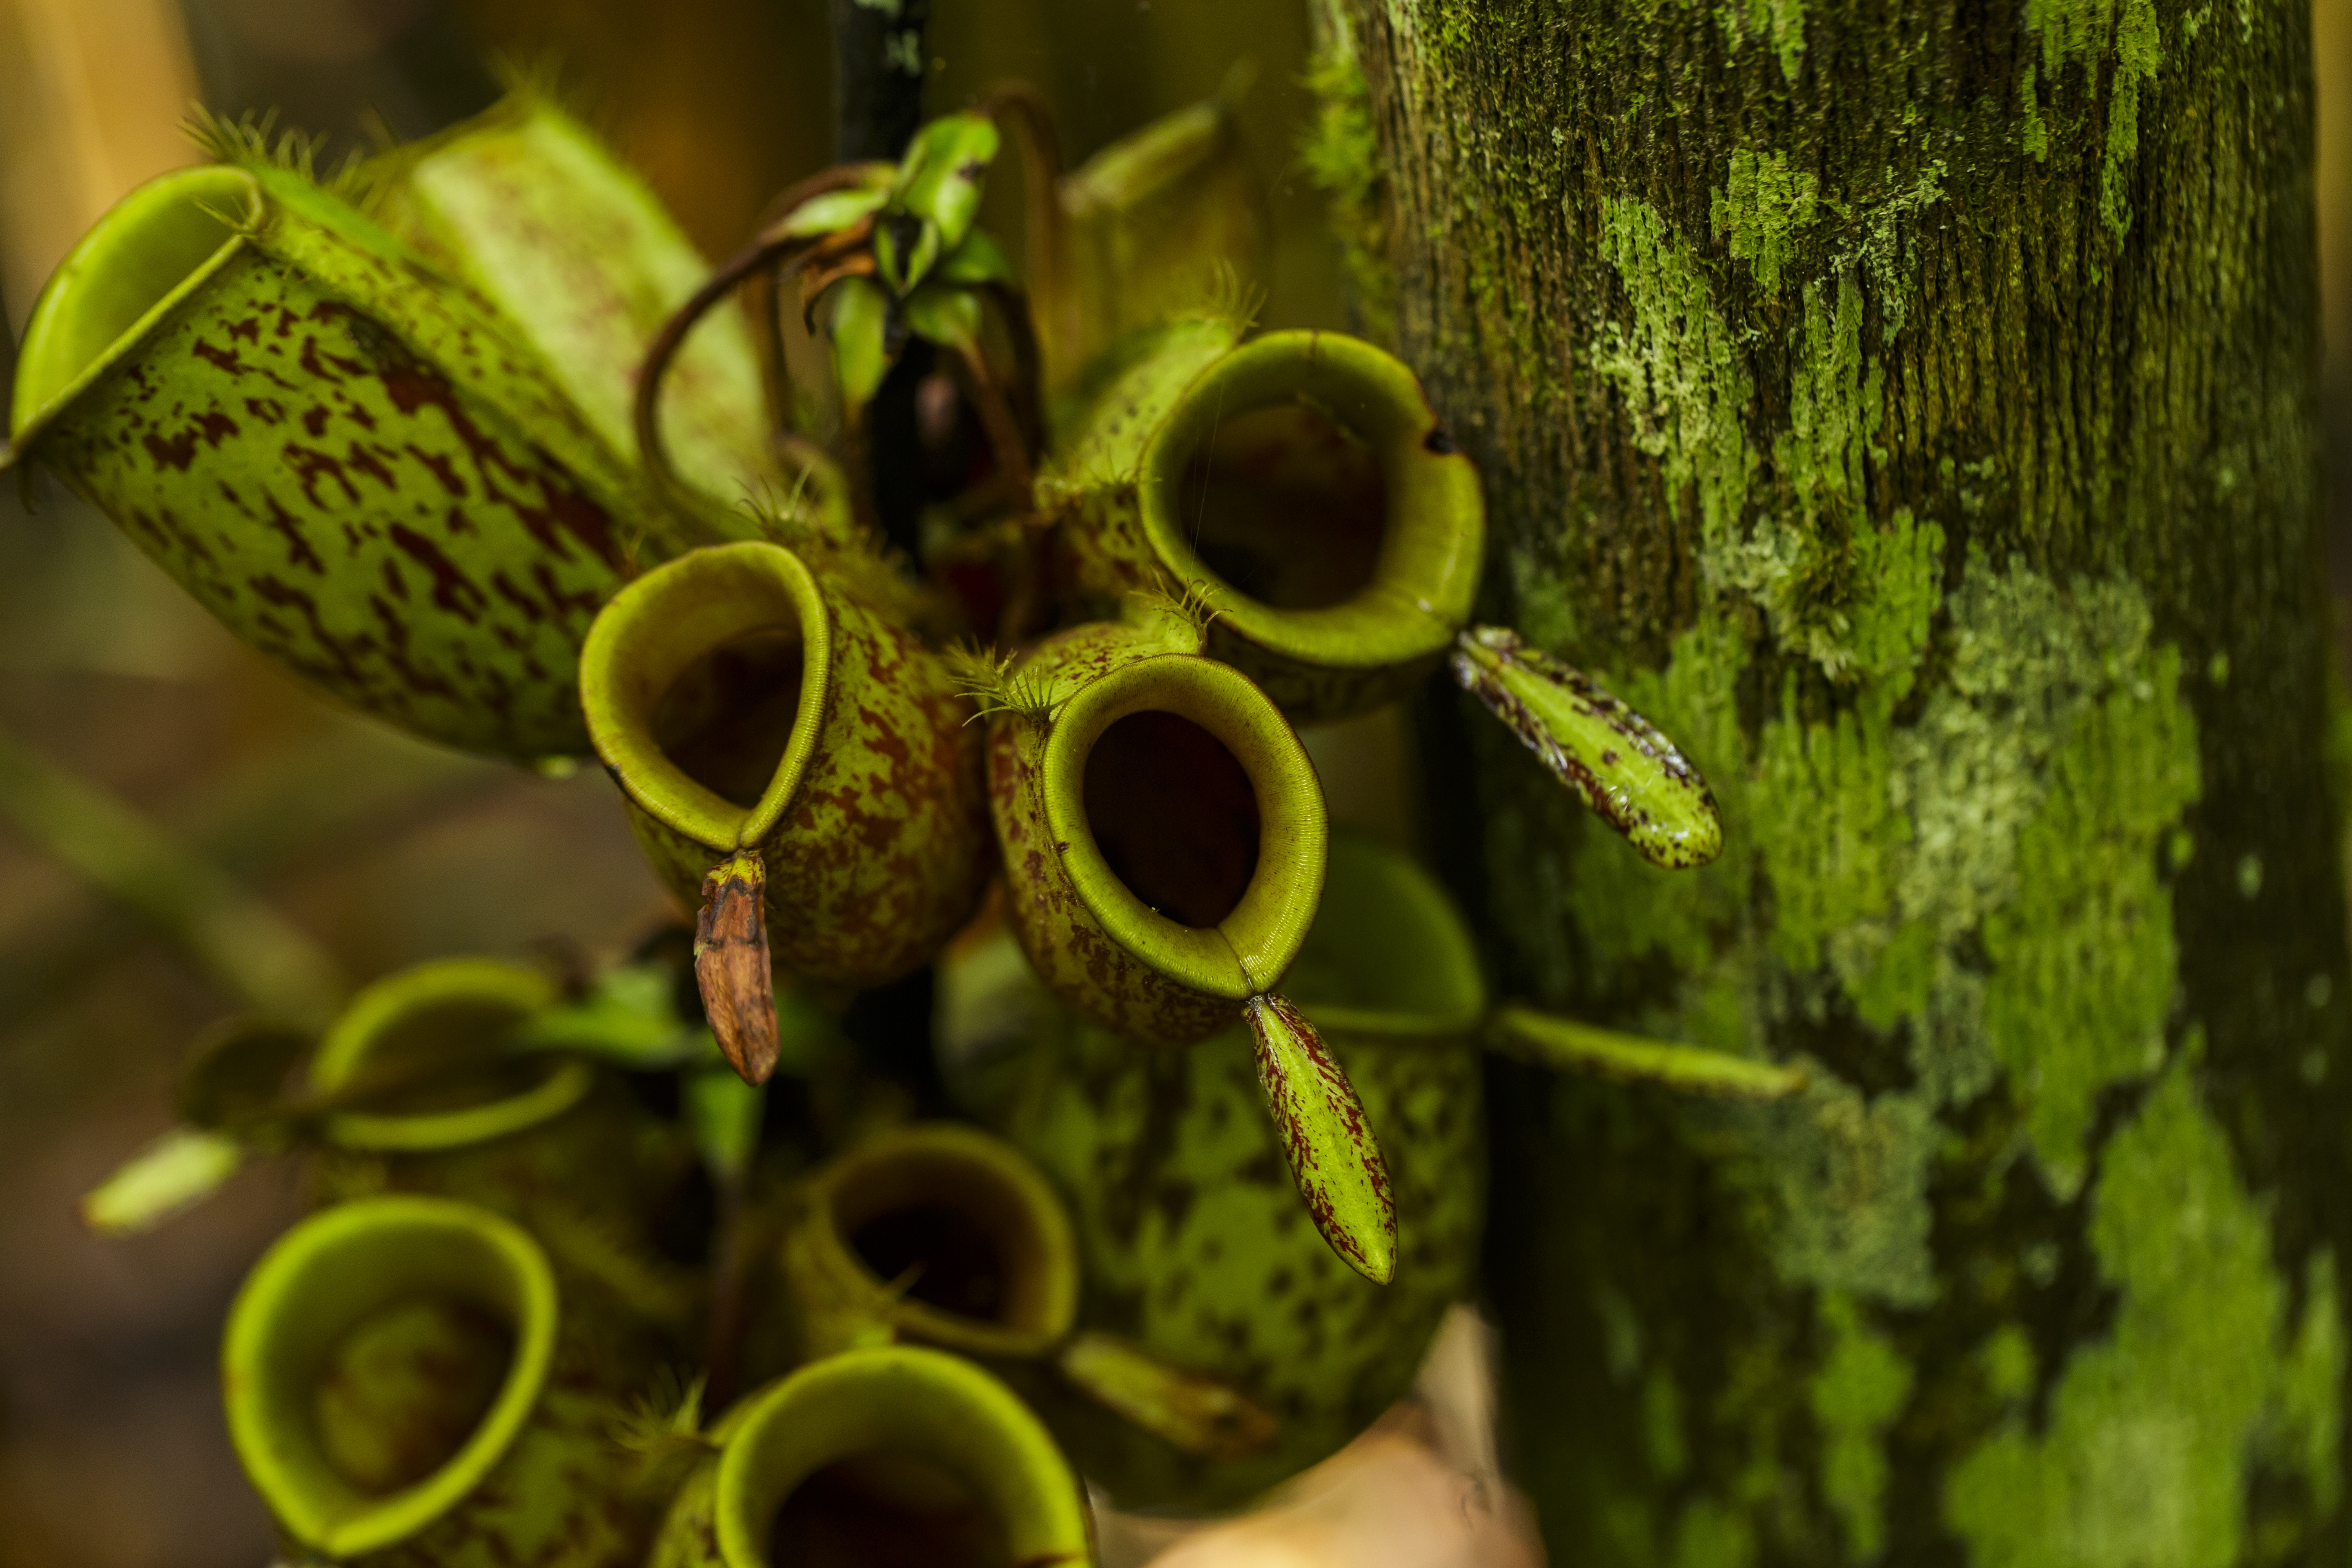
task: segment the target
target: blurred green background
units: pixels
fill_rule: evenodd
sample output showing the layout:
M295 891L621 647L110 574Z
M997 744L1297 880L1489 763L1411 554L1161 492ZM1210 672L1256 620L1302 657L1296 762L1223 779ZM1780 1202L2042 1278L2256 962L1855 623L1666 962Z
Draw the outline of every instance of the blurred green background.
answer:
M457 950L520 954L552 940L605 954L667 914L601 773L551 781L439 752L324 707L217 628L100 520L41 478L0 489L0 797L17 797L57 768L130 805L253 890L350 980ZM228 1451L218 1415L213 1356L225 1304L249 1261L294 1212L291 1175L282 1165L247 1172L223 1197L151 1237L97 1241L72 1219L74 1199L166 1121L169 1071L190 1036L236 1005L228 986L153 924L100 896L47 846L0 815L0 1563L247 1568L268 1559L269 1532ZM425 133L485 106L497 92L492 58L555 62L600 124L646 173L709 255L732 250L772 192L830 161L829 48L819 0L0 0L0 302L19 327L47 271L104 206L139 179L194 157L174 127L191 97L227 113L270 110L343 149ZM1276 218L1267 325L1345 325L1337 253L1293 151L1307 111L1306 0L935 0L928 108L952 109L1005 76L1035 81L1054 103L1071 163L1155 115L1212 92L1238 58L1258 66L1242 120ZM2352 189L2352 0L2321 0L2314 34L2320 87L2328 500L2338 587L2352 580L2352 287L2345 239ZM1398 812L1402 773L1392 746L1334 785L1372 816ZM1018 245L1011 159L991 195L995 232Z

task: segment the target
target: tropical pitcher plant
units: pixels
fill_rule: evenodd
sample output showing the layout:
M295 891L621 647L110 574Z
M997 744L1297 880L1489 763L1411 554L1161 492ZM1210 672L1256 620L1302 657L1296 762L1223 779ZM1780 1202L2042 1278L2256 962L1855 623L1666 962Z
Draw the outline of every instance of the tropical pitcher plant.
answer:
M324 1029L247 1019L200 1043L174 1130L89 1199L91 1222L121 1232L157 1223L262 1154L310 1160L328 1206L265 1259L231 1319L232 1433L254 1479L296 1544L341 1559L465 1561L564 1533L574 1561L732 1562L795 1485L844 1455L906 1448L965 1479L1038 1552L1090 1551L1063 1448L1144 1499L1215 1506L1321 1458L1398 1394L1437 1310L1466 1289L1479 1214L1477 1047L1728 1095L1785 1094L1789 1071L1491 1003L1460 917L1406 858L1335 830L1301 729L1367 714L1447 672L1643 859L1670 871L1712 860L1722 833L1708 788L1664 735L1572 668L1474 613L1486 564L1481 481L1410 366L1337 331L1252 331L1265 220L1224 100L1192 107L1066 173L1041 100L1016 87L920 127L901 159L825 169L785 191L737 256L708 268L644 184L543 87L524 83L482 118L323 177L300 142L205 121L206 162L133 191L74 248L31 315L10 405L11 458L55 471L240 637L332 698L432 742L536 765L593 755L694 934L601 972L555 975L468 960L383 981ZM1286 1170L1289 1188L1181 1261L1199 1290L1263 1283L1251 1237L1360 1331L1272 1355L1108 1307L1160 1269L1106 1213L1105 1191L1147 1191L1185 1148L1212 1168ZM1005 1135L843 1119L808 1148L777 1141L771 1075L822 1082L858 994L936 966L942 1048L980 1037L1023 1088L971 1113ZM699 1363L712 1381L638 1426L611 1506L581 1510L583 1401L667 1361ZM660 1194L714 1183L724 1222L707 1258L657 1257ZM979 223L987 174L1009 139L1027 163L1020 264ZM912 529L883 513L891 465L940 456ZM793 384L786 311L828 347L826 384ZM911 388L929 454L893 448L877 411ZM706 1433L698 1400L773 1378ZM1253 1076L1263 1117L1200 1119ZM664 1081L664 1113L616 1086ZM334 1418L304 1415L331 1373ZM482 1364L446 1387L418 1370ZM522 1507L500 1475L548 1490Z

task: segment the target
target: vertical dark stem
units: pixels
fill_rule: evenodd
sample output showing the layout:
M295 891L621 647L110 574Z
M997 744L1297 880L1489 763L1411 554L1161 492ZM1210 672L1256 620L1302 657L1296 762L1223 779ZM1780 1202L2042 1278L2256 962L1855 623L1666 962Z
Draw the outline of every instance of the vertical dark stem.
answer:
M736 1172L718 1177L718 1220L713 1251L709 1311L707 1322L705 1408L715 1411L726 1409L740 1390L749 1243L743 1174Z
M837 161L897 160L919 125L924 62L923 38L931 0L830 0L835 68L835 87Z

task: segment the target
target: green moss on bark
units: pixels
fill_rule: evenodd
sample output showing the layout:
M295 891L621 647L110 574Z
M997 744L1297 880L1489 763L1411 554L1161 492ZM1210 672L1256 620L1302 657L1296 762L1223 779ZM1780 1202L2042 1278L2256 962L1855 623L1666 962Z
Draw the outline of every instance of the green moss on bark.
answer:
M1821 1315L1831 1346L1811 1388L1811 1409L1825 1436L1822 1489L1843 1527L1850 1556L1856 1562L1874 1562L1883 1553L1885 1540L1884 1505L1889 1477L1883 1436L1908 1400L1914 1375L1909 1364L1886 1338L1867 1326L1852 1300L1833 1293L1822 1297Z
M1367 334L1387 343L1393 338L1393 285L1381 244L1380 153L1370 116L1369 87L1355 47L1353 26L1344 7L1323 0L1309 0L1315 43L1304 83L1316 98L1316 110L1302 132L1297 151L1299 165L1312 183L1326 194L1348 280Z
M1629 308L1626 321L1611 322L1589 350L1592 369L1620 393L1636 448L1660 459L1667 484L1695 489L1703 541L1727 549L1745 509L1748 482L1758 460L1746 441L1741 417L1754 390L1734 332L1716 306L1709 272L1654 208L1639 200L1604 200L1600 232L1601 254L1621 277Z
M1777 290L1781 273L1793 258L1795 239L1814 221L1819 179L1809 170L1791 167L1783 154L1771 151L1760 153L1742 148L1732 153L1725 185L1714 194L1711 210L1713 231L1724 239L1730 256L1748 262L1759 288L1769 293Z
M2089 1232L2102 1275L2121 1295L2112 1334L2071 1358L2040 1427L2021 1410L1952 1470L1947 1512L1984 1568L2049 1568L2087 1563L2140 1563L2158 1568L2222 1568L2245 1557L2245 1485L2266 1436L2323 1497L2335 1498L2338 1413L2328 1394L2342 1386L2341 1335L2331 1253L2315 1257L2299 1335L2289 1332L2286 1289L2272 1268L2265 1205L2241 1185L2226 1140L2198 1100L2192 1048L2167 1070L2135 1115L2105 1147Z

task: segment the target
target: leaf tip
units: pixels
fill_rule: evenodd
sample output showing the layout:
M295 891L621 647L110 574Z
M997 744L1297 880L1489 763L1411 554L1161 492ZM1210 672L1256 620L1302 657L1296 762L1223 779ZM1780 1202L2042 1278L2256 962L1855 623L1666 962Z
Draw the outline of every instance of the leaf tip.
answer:
M1394 1276L1397 1227L1393 1196L1385 1161L1356 1092L1310 1021L1286 998L1268 992L1251 997L1244 1005L1255 1048L1260 1081L1294 1182L1317 1229L1342 1261L1372 1283L1385 1286Z

